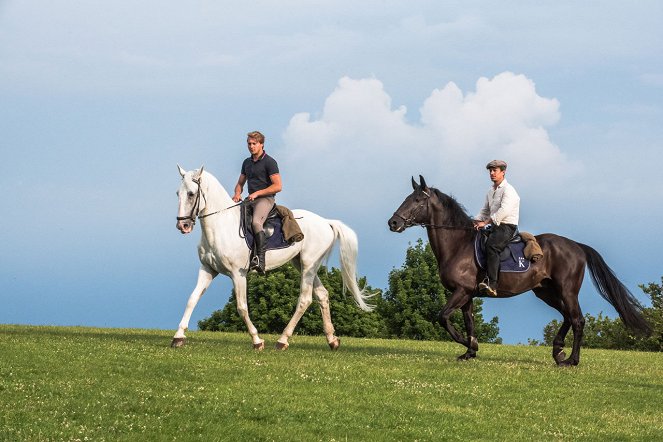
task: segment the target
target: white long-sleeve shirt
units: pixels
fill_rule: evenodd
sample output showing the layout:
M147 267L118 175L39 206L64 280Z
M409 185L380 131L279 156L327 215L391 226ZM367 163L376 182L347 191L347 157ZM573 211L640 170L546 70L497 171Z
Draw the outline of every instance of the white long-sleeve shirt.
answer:
M508 183L505 178L496 189L491 186L486 196L486 200L484 206L475 218L481 221L488 221L490 218L497 226L502 223L518 225L519 219L519 208L520 198L514 187Z

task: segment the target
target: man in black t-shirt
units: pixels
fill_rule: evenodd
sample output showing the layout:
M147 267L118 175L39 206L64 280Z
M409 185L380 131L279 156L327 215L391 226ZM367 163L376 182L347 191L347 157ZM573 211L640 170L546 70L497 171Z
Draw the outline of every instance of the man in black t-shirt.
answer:
M265 271L265 252L266 240L263 225L271 209L275 203L275 194L283 190L277 162L264 151L265 136L257 131L247 133L247 146L251 156L244 160L239 178L235 187L235 193L232 199L236 202L241 201L241 196L244 184L248 181L248 200L252 202L253 208L252 224L254 235L256 255L251 263L250 269L255 269L263 275Z

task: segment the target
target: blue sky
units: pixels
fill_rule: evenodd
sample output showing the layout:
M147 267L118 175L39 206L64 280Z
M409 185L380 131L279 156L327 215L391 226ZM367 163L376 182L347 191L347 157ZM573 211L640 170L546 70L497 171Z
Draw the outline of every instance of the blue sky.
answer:
M410 176L422 174L430 185L455 196L473 215L479 208L490 183L483 165L499 157L511 164L507 176L521 194L521 229L534 233L554 232L597 248L624 283L646 303L638 284L659 281L663 273L660 263L663 180L660 165L663 142L663 6L659 1L545 2L330 1L230 2L29 1L0 1L0 139L3 215L0 221L0 323L75 325L176 329L197 273L196 245L201 231L183 237L175 228L178 163L188 170L203 165L231 189L246 151L245 134L257 128L267 135L266 150L279 160L285 188L278 201L344 221L357 232L360 242L359 271L373 287L386 289L388 272L402 265L406 247L426 232L416 227L399 236L388 231L386 221L410 190ZM559 315L529 293L512 299L485 301L484 316L499 316L502 336L507 344L541 338L543 325ZM193 313L192 324L225 305L231 289L229 280L219 276ZM584 313L616 315L586 280L580 298Z

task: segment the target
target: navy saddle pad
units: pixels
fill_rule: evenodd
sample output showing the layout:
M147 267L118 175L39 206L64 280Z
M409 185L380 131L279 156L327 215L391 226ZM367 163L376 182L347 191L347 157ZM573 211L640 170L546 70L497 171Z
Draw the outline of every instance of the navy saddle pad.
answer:
M508 244L507 248L501 255L500 272L524 272L530 269L530 262L524 255L525 242L521 240L518 242L512 242ZM482 269L486 269L486 257L485 252L481 246L481 242L482 236L481 232L477 232L474 245L475 251L475 257L478 264Z
M267 239L266 250L286 248L292 245L285 240L282 228L282 220L275 208L273 208L263 226ZM254 236L250 221L250 214L246 214L247 206L243 204L241 207L241 230L240 234L244 237L247 245L250 250L253 250L254 240Z

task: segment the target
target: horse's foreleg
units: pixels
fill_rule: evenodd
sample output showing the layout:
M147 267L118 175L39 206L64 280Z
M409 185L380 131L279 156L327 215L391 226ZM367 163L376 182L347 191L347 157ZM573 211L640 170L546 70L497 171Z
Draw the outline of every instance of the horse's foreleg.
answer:
M301 289L295 312L277 342L276 348L280 350L284 350L288 348L289 344L288 340L292 335L296 326L303 315L312 302L313 281L316 276L316 272L312 269L306 270L302 269L302 274Z
M471 304L471 297L464 291L456 289L452 294L443 308L438 317L440 323L455 341L467 347L469 352L472 348L472 337L466 338L456 331L450 320L450 318L454 311L470 302Z
M216 273L213 273L203 268L202 267L199 271L197 283L189 298L182 318L177 331L171 343L171 347L179 347L185 344L186 339L185 332L188 328L190 319L193 311L198 302L216 275Z
M340 339L334 335L335 330L331 320L331 316L329 304L329 297L328 292L321 282L317 275L314 279L313 292L316 298L319 302L323 325L323 330L327 340L328 344L332 350L338 349L340 345Z
M467 336L468 341L466 345L468 349L466 353L458 357L458 359L463 360L467 360L476 357L476 353L478 350L478 341L476 337L474 324L473 307L473 301L471 300L462 306L463 317L466 330Z
M259 337L257 330L250 319L247 300L247 282L244 276L238 274L232 276L232 279L235 293L237 310L239 315L243 320L252 339L253 348L260 351L264 349L264 340Z

